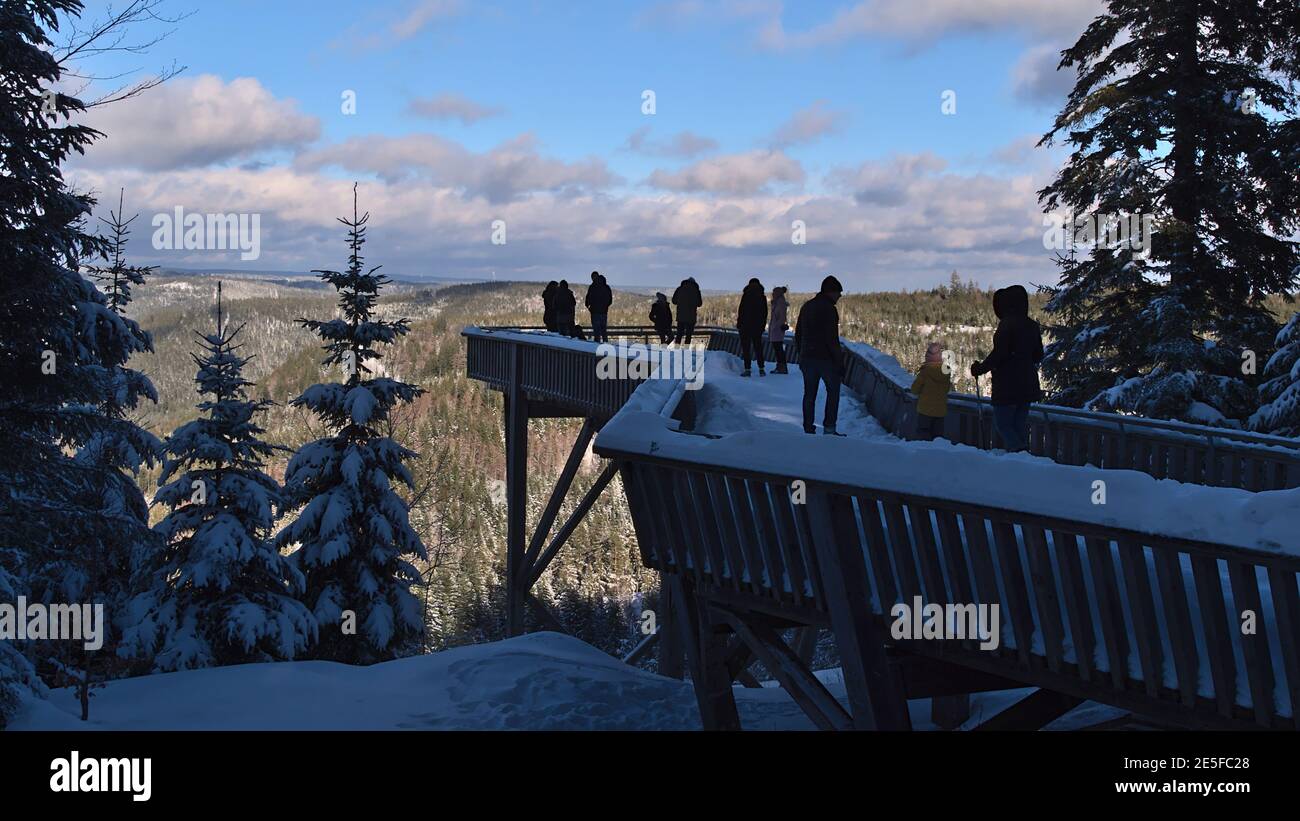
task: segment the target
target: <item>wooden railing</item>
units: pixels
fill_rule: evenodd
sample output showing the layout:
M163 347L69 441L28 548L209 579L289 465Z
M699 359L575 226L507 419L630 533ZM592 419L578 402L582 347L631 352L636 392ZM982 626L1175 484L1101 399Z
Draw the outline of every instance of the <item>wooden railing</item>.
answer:
M853 613L869 612L883 634L894 603L997 605L1004 630L997 649L979 650L977 639L893 641L896 651L937 658L991 674L1194 727L1255 727L1297 729L1296 706L1300 701L1300 602L1297 598L1298 557L1175 538L877 488L808 482L805 504L791 498L795 475L773 475L673 460L605 448L597 438L596 452L618 461L645 565L684 578L694 593L720 605L776 616L789 623L831 627L839 639ZM853 681L852 663L845 663L846 686L868 688L867 681ZM1242 618L1250 612L1255 632L1242 631Z

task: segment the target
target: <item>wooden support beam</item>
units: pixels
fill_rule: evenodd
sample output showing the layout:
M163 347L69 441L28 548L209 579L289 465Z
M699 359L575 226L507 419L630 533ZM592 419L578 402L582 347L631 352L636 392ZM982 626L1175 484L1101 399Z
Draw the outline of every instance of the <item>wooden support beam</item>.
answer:
M678 605L674 587L670 582L672 574L661 573L658 623L660 632L658 673L663 676L680 680L684 678L685 671L684 664L685 660L681 634L676 623L678 619Z
M546 568L593 505L600 494L617 473L618 465L617 461L610 461L605 467L574 510L560 528L544 552L533 566L526 571L524 589L529 589L540 577Z
M523 593L526 602L537 618L548 629L558 633L569 633L558 617L539 599L529 591Z
M1040 689L975 727L974 730L1038 730L1083 703L1084 699L1044 689Z
M572 447L563 469L551 493L546 506L539 519L522 562L520 570L526 573L536 560L544 545L580 465L596 428L592 419L586 418Z
M794 636L792 640L792 648L796 654L805 665L811 665L816 648L818 635L818 627L807 626L795 629Z
M713 631L710 613L693 591L687 588L680 576L673 574L667 581L673 588L679 616L676 622L684 646L704 730L740 730L741 726L726 660L726 637Z
M659 640L659 632L656 628L656 631L646 636L622 659L623 663L630 665L634 665L638 663L640 659L656 646Z
M852 712L854 726L860 729L911 729L910 717L900 677L889 661L885 649L885 631L872 617L866 567L851 503L847 498L810 487L806 503L816 552Z
M751 623L738 613L716 607L712 610L735 631L738 637L745 642L786 691L821 730L844 730L853 728L853 719L844 708L769 626L756 622Z
M527 444L528 402L522 388L522 371L523 359L518 345L511 345L510 352L512 378L505 395L506 502L507 508L507 550L506 561L507 583L507 635L516 636L523 634L523 594L528 588L517 584L524 555L526 532Z

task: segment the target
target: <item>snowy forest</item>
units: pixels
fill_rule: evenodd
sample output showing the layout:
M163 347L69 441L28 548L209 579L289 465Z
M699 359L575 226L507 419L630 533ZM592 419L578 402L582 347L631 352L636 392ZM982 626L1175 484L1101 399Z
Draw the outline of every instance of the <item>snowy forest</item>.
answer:
M83 719L94 715L94 693L114 680L200 668L309 659L367 665L505 638L502 394L467 378L463 327L470 325L541 325L543 281L433 283L387 275L385 224L367 211L367 180L353 185L351 200L326 203L338 218L333 253L299 276L179 270L137 263L150 231L133 189L83 191L66 181L62 168L74 155L92 155L104 135L82 122L86 110L118 101L81 99L68 90L75 63L60 55L59 44L82 9L78 0L0 0L0 597L0 601L101 602L108 614L106 640L97 653L55 640L0 641L0 728L26 700L67 688L77 693ZM1044 328L1043 386L1050 404L1300 438L1300 241L1300 16L1293 1L1112 0L1062 54L1061 68L1077 78L1041 141L1068 149L1068 159L1037 197L1043 211L1154 214L1156 242L1149 253L1104 246L1057 256L1030 285L1030 313ZM641 612L659 606L659 575L642 566L631 517L617 480L588 513L534 590L573 637L617 657L637 645ZM936 338L968 363L988 353L997 324L989 288L959 269L938 286L846 293L839 305L840 335L884 350L915 371ZM563 466L580 419L540 419L530 429L528 519L537 519ZM609 325L645 325L654 293L660 287L615 286ZM706 287L698 323L732 327L742 280L730 291ZM577 496L598 478L601 460L588 452L574 482ZM791 324L812 290L790 293ZM953 391L974 393L974 379L955 373ZM156 87L147 82L121 93L146 100ZM821 667L835 664L835 648L823 637Z

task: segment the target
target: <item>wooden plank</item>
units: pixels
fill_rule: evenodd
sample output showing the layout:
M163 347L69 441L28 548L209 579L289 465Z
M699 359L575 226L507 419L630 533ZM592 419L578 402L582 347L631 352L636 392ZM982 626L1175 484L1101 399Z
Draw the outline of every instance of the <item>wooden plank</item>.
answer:
M1274 622L1278 628L1280 648L1290 701L1290 709L1293 725L1300 730L1300 599L1297 595L1297 574L1276 568L1269 568L1268 572L1271 600L1274 612Z
M882 612L888 614L893 604L899 600L899 594L889 553L888 541L886 537L877 500L868 496L859 495L855 498L857 511L866 535L867 550L871 563L871 569Z
M787 599L793 594L795 604L803 605L802 591L795 593L786 568L778 542L778 536L768 493L768 486L765 482L746 480L757 529L758 545L773 580L773 586L778 598ZM785 590L787 583L791 587L790 591Z
M1001 595L997 582L996 572L988 539L985 519L971 514L963 514L961 518L967 551L974 573L976 588L975 594L977 602L987 604L998 604L1001 611Z
M1178 552L1167 548L1153 547L1158 586L1163 606L1178 683L1178 688L1184 705L1192 709L1196 705L1199 667L1195 640L1185 582Z
M738 542L745 556L752 582L757 590L764 595L775 597L769 574L757 545L758 539L752 512L752 507L746 485L742 479L728 475L725 480L729 490L738 531Z
M1029 568L1029 577L1034 594L1048 667L1053 672L1060 672L1063 666L1064 638L1061 609L1054 572L1043 528L1031 525L1022 525Z
M1236 609L1237 631L1241 641L1253 709L1257 723L1264 727L1270 727L1274 710L1274 671L1269 649L1266 616L1262 605L1255 565L1229 559L1228 563L1229 577ZM1242 629L1244 615L1253 611L1255 632L1250 634Z
M810 591L807 576L807 572L794 522L787 488L782 484L767 484L769 504L773 514L776 544L790 579L790 584L795 594L796 604L806 604Z
M1115 690L1124 691L1129 675L1129 642L1121 605L1120 593L1109 541L1093 538L1086 538L1085 543L1092 575L1103 642L1107 652L1109 672Z
M1006 608L1011 618L1017 654L1023 666L1030 666L1034 625L1028 598L1026 579L1020 558L1013 524L995 519L993 523L993 532L1003 584Z
M903 509L897 502L884 501L882 505L887 523L892 556L900 590L906 604L911 607L914 598L921 595L921 588L912 547L912 543Z
M1080 560L1078 538L1075 534L1056 530L1052 534L1052 542L1060 573L1064 607L1070 628L1070 635L1074 649L1078 671L1081 678L1087 681L1092 679L1096 670L1095 657L1096 639L1083 568Z
M820 568L817 561L805 507L802 501L796 505L791 501L787 508L792 516L806 572L819 608L825 609L825 592L822 585Z
M705 473L705 484L724 556L729 568L733 590L758 589L745 582L746 563L738 543L736 526L730 500L727 495L726 485L717 474Z
M900 682L885 653L886 632L864 605L870 594L864 555L856 543L853 510L848 498L810 487L807 503L810 523L827 594L827 603L850 703L854 726L860 729L910 729L910 718Z
M973 728L978 731L1038 730L1077 707L1084 699L1045 689L1040 689Z
M942 562L936 543L930 509L922 505L910 504L908 509L917 556L925 591L926 602L942 605L950 602L943 575Z
M700 599L684 585L680 576L670 578L678 604L678 626L685 649L702 724L705 730L741 730L732 684L732 678L727 667L726 637L713 631L709 612Z
M1124 577L1135 642L1143 673L1143 680L1147 694L1153 698L1157 697L1162 686L1163 656L1158 624L1144 549L1140 544L1126 540L1120 540L1118 547L1120 562Z
M1229 632L1237 626L1228 619L1218 562L1207 557L1194 555L1191 559L1198 606L1205 638L1207 656L1219 714L1228 718L1232 718L1236 687L1236 668Z
M710 576L717 586L730 586L731 580L728 576L728 563L724 554L721 535L718 530L716 522L716 514L712 506L705 473L692 471L684 473L692 505L694 523L700 534L701 544L708 559Z
M954 602L962 603L976 603L966 551L956 517L951 511L936 509L935 513L949 583Z

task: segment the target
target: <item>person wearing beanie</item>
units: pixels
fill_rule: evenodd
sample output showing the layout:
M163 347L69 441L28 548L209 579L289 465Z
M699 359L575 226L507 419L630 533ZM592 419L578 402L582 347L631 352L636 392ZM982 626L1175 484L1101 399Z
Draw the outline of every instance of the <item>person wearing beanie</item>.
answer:
M931 342L927 347L924 363L918 371L910 391L918 397L917 408L918 414L917 439L932 440L945 434L948 393L953 389L950 376L943 367L943 345L938 342Z
M788 288L784 286L778 286L773 289L770 310L770 316L767 335L769 341L772 345L777 364L773 374L788 374L785 349L786 332L789 327L787 322L788 310L788 302L786 296Z
M806 433L815 434L814 417L819 383L825 383L827 396L823 420L823 435L841 435L836 430L840 389L843 376L842 352L839 340L837 303L843 291L841 284L834 276L827 276L823 281L820 291L801 307L796 324L795 345L804 382L803 407L803 426Z

